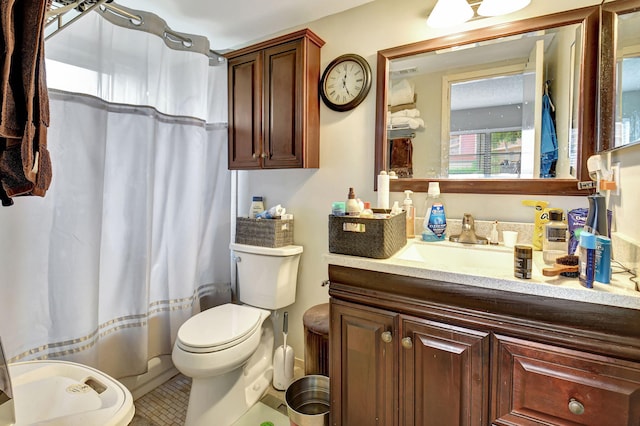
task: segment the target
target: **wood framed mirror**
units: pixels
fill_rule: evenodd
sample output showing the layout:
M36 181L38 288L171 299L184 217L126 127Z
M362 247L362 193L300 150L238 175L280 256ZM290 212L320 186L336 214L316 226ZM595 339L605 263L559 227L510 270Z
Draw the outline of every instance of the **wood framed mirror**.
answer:
M601 30L600 69L600 95L599 138L597 151L602 152L640 143L640 0L621 0L610 3L602 4Z
M536 195L581 195L577 183L587 177L586 160L595 151L599 24L599 6L595 6L512 22L409 44L379 51L377 59L377 98L376 111L375 174L390 168L396 136L391 135L391 103L402 102L402 83L398 91L394 83L392 94L392 68L396 63L421 57L432 56L431 63L438 63L440 68L438 77L430 77L430 82L468 81L469 67L454 63L446 66L445 52L464 51L464 57L485 57L487 51L478 46L505 52L503 43L519 39L534 39L539 53L549 46L545 38L552 37L561 28L567 28L573 38L571 42L564 42L563 51L555 55L572 62L572 69L562 69L565 80L562 90L566 90L562 124L566 127L563 137L568 146L562 155L572 155L573 168L560 177L540 178L537 170L524 173L511 167L513 160L499 159L497 163L469 175L457 174L461 167L450 173L451 167L433 171L421 176L410 171L391 181L390 191L399 192L409 189L415 192L427 192L429 181L438 181L443 193L529 194ZM436 147L430 158L445 164L452 151L452 140L460 141L458 129L449 128L457 119L443 112L451 102L452 84L446 87L444 82L439 87L428 89L426 94L413 94L417 105L419 96L427 97L421 117L425 128L440 128L424 144ZM520 73L525 80L529 79L528 71L521 69L523 61L503 58L470 74L484 75L486 69L491 69L490 77L505 77ZM487 131L475 132L475 146L495 147L494 136ZM513 145L524 144L518 141L517 125L499 125L502 137L514 140ZM542 99L521 99L520 109L541 110ZM540 127L530 123L520 124L522 133L540 132ZM487 157L495 157L492 148L483 148L485 160L481 160L477 151L475 161L488 163ZM422 130L410 123L408 137L412 138ZM393 71L398 74L413 72L413 66ZM543 80L553 86L555 77L547 78L546 73ZM414 155L409 164L412 166L422 159ZM528 154L539 162L539 147L536 154ZM544 87L535 87L539 94ZM440 110L430 110L435 104Z

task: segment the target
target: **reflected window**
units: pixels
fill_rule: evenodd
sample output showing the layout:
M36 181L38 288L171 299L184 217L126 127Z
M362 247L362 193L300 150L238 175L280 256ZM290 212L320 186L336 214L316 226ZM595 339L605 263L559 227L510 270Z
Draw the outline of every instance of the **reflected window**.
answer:
M460 177L469 178L511 178L520 176L522 160L522 136L523 122L527 120L523 116L527 110L523 108L525 90L523 73L491 75L464 81L450 82L450 126L448 175L452 178Z
M451 135L449 157L449 177L519 177L522 158L522 130L506 130L504 131L493 131L482 133L460 133Z

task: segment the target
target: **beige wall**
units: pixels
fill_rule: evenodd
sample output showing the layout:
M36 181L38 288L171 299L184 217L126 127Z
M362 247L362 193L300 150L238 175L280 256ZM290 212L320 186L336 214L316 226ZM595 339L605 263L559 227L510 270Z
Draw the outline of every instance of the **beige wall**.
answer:
M316 170L282 170L238 172L239 213L247 212L252 195L264 195L268 205L281 204L295 215L295 243L304 246L304 252L301 260L296 303L287 309L290 315L289 344L294 346L296 357L303 358L304 345L302 323L302 315L310 306L328 301L328 289L320 284L327 279L327 265L323 258L328 249L327 216L330 212L331 202L346 199L349 186L354 187L358 197L375 203L377 198L373 185L376 55L379 50L445 34L430 29L425 25L430 3L424 0L376 0L358 8L328 17L305 25L327 42L322 49L322 70L333 58L346 53L356 53L367 59L373 70L374 84L368 96L360 106L350 112L335 112L321 105L321 167ZM521 206L521 200L533 198L526 194L509 196L474 194L443 194L448 217L461 218L464 212L471 212L478 220L521 221L532 222L533 209ZM597 4L600 0L535 0L525 9L508 17L518 19ZM640 208L637 195L624 193L616 207L616 214L620 219L617 230L627 232L634 240L640 240L640 227L634 221ZM626 188L640 187L640 149L636 149L628 156L622 153L623 179ZM543 197L553 206L568 209L587 206L586 197L551 197ZM498 17L470 22L450 32L454 32L499 23ZM415 194L414 201L418 209L418 215L422 216L426 194ZM391 200L402 200L402 194L394 193Z

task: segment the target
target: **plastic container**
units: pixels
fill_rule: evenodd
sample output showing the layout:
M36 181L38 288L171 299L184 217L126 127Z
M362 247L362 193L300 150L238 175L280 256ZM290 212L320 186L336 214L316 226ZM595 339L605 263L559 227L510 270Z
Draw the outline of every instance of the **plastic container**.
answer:
M593 288L593 284L595 277L596 240L595 235L590 232L583 230L580 235L580 243L578 248L579 258L579 280L582 285L588 288Z
M413 191L409 190L404 190L405 198L403 202L403 209L406 213L406 234L407 238L415 238L415 207L413 206L413 202L411 198Z
M349 189L348 196L347 200L345 204L345 216L359 216L361 210L358 202L356 198L354 188L350 187Z
M265 210L262 196L253 196L252 198L252 202L250 208L249 217L254 219L257 215Z
M532 247L527 245L516 245L514 248L514 275L516 278L527 279L531 279L532 269Z
M535 211L534 216L534 228L532 240L532 245L534 250L542 250L543 239L544 231L544 225L548 220L547 210L548 202L539 200L523 200L522 204L526 206L530 206L534 207Z
M595 235L609 236L606 203L605 198L601 193L590 194L587 198L589 205L585 226L585 230Z
M568 228L567 224L563 222L563 209L548 209L549 221L544 225L543 243L542 247L543 251L543 261L548 264L554 264L557 258L566 255L568 252Z
M332 205L332 215L337 216L344 216L345 214L345 204L344 200L339 202L333 202Z
M595 260L595 281L605 284L609 284L611 279L611 238L599 235L596 237Z
M430 242L435 241L442 241L445 239L446 225L446 217L444 205L439 200L440 193L439 182L430 182L427 195L427 203L423 225L422 240Z
M364 207L359 217L362 218L373 218L374 216L374 214L371 208L371 203L369 202L364 202Z

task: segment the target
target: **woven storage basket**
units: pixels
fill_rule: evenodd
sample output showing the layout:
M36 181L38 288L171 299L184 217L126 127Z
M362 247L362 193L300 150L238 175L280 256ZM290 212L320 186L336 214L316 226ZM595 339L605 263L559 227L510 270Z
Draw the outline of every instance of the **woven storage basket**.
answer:
M293 244L293 220L267 219L261 219L238 217L236 224L236 235L235 242L239 244L251 245L275 248Z
M386 219L376 219L329 215L329 249L330 253L344 254L364 257L382 259L390 257L406 244L406 224L404 212Z

